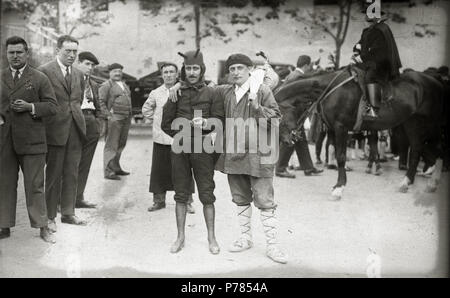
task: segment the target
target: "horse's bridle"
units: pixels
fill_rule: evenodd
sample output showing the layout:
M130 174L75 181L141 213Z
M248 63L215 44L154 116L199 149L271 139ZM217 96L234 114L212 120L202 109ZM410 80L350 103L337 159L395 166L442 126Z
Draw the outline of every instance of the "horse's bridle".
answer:
M321 94L306 111L304 111L297 121L297 128L291 131L290 135L293 143L299 140L299 136L301 135L301 130L305 121L307 116L317 107L317 105L332 93L339 88L355 78L356 77L354 73L350 72L350 77L341 82L330 90L329 89L332 84L337 80L337 78L347 70L347 67L338 73L330 82Z

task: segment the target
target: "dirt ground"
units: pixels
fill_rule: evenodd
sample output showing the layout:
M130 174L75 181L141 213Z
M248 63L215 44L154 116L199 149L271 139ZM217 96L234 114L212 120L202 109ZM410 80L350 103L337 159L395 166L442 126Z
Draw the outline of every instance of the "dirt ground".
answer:
M84 227L61 224L58 216L57 223L56 245L47 244L40 239L38 230L30 228L24 200L23 183L19 180L19 197L17 221L10 238L0 241L0 277L363 277L372 275L386 277L439 277L447 275L448 253L448 223L447 200L449 192L448 174L444 172L437 193L424 193L427 178L417 177L416 182L405 195L396 190L405 172L398 171L396 160L383 163L384 175L376 176L364 173L367 161L353 160L347 164L355 170L348 173L348 180L343 199L339 201L330 201L331 187L336 183L337 171L327 170L320 176L307 177L300 171L295 179L273 178L277 205L280 243L289 257L289 264L283 265L274 263L265 256L265 242L258 210L254 209L252 222L255 246L251 249L234 255L226 250L238 233L238 226L226 176L216 171L216 232L221 251L219 255L211 255L208 250L202 207L195 194L194 199L195 214L187 216L186 247L178 254L169 254L169 249L176 236L173 192L168 193L166 209L151 213L146 211L153 199L148 191L152 148L150 127L134 127L122 156L122 167L132 173L120 181L104 180L102 173L103 140L99 142L85 194L86 200L99 204L96 210L77 210L77 216L88 221L88 225Z

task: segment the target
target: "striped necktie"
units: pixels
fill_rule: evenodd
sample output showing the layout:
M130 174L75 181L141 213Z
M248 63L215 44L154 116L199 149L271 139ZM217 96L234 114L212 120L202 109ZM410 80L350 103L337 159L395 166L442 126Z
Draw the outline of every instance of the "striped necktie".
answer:
M71 89L71 80L70 67L68 66L66 66L66 71L65 80L69 90Z
M16 70L14 74L13 80L14 84L15 85L16 85L20 78L20 71L18 70Z

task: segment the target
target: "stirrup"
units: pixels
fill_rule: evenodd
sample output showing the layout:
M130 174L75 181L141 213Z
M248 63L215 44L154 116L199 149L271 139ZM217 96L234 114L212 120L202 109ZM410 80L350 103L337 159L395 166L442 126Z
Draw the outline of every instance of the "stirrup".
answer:
M253 248L253 242L250 240L240 237L232 243L232 244L228 250L230 252L241 252L250 249L252 246Z
M366 112L365 116L371 118L379 118L379 115L376 113L374 108L373 107L369 107L367 111Z
M267 248L266 255L275 262L283 264L286 264L287 262L287 256L275 245L269 245Z

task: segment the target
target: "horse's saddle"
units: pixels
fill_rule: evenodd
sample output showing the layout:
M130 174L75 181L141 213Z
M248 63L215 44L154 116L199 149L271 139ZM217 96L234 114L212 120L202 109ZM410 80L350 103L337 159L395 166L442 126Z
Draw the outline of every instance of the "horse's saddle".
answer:
M363 94L363 98L361 99L365 99L366 105L368 105L368 97L366 87L364 80L365 75L366 71L355 65L350 64L348 69L351 75L352 75L356 78L354 78L355 82L357 82L361 89ZM393 99L392 85L389 81L384 83L380 84L382 94L381 99L381 104L386 103Z
M358 107L357 118L354 126L352 131L359 131L364 120L369 120L373 121L374 119L367 117L367 112L370 107L366 86L364 81L365 71L362 69L354 65L349 65L348 69L351 75L354 76L355 81L360 87L363 95L362 96ZM382 105L386 104L393 99L392 86L391 82L389 82L380 85L382 94L381 99L381 103Z

